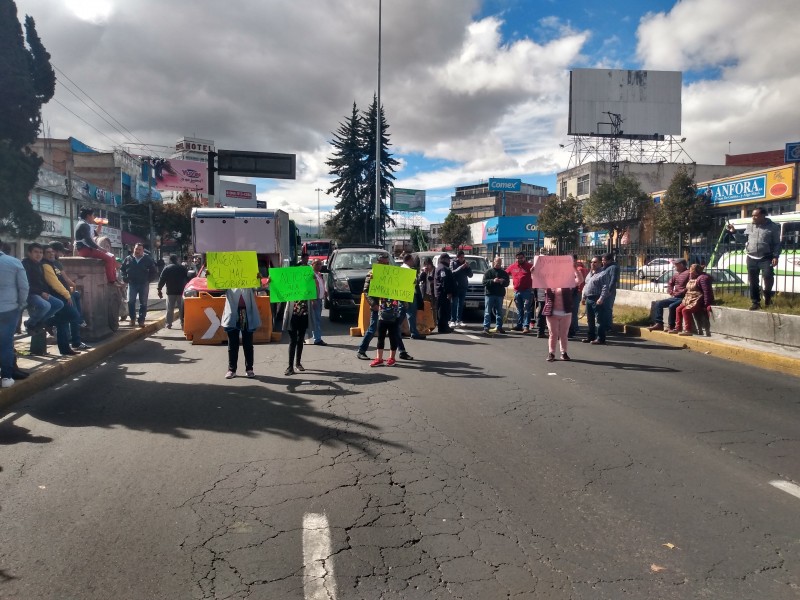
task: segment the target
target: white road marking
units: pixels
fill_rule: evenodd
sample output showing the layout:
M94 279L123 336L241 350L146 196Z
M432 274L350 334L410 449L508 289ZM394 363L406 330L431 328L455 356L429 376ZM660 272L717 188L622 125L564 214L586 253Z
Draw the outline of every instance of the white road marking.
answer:
M304 569L304 595L306 600L336 600L336 585L333 570L330 530L327 515L315 513L304 514L303 523L303 547Z
M800 498L800 487L796 484L787 481L781 480L774 480L769 482L772 486L798 498Z
M213 338L217 331L220 326L220 320L212 307L207 307L204 311L210 322L210 326L206 332L201 336L201 339L209 339Z
M465 337L467 337L471 339L478 340L482 339L480 337L473 335L469 334Z

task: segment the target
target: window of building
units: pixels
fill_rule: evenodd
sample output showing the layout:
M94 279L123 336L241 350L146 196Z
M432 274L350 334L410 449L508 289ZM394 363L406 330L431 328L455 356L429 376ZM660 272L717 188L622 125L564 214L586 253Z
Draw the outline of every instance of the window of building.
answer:
M577 184L577 195L580 196L589 194L589 182L590 176L588 174L578 177Z
M567 183L566 179L565 179L560 182L560 198L563 200L567 198Z

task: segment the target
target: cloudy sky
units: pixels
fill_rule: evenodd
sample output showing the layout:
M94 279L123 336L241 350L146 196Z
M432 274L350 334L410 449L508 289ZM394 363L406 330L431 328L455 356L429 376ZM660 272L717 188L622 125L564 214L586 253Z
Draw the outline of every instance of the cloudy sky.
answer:
M567 167L570 158L567 132L568 80L571 68L609 68L683 71L682 128L687 154L698 163L724 163L724 154L778 149L800 137L800 68L800 38L793 30L800 19L798 0L620 0L610 3L590 0L387 0L382 3L381 97L390 129L393 153L401 161L396 186L428 190L427 222L439 222L446 214L454 187L496 177L514 177L555 190L555 173ZM285 208L303 224L317 223L317 187L326 189L330 180L325 163L333 134L354 103L366 109L377 86L378 0L16 0L20 19L30 13L51 56L59 82L55 98L43 109L47 133L52 137L75 137L101 150L124 145L139 154L141 141L163 156L179 137L192 136L215 140L217 148L297 153L298 169L296 181L257 181L260 197L272 208ZM322 211L331 210L336 199L322 195Z

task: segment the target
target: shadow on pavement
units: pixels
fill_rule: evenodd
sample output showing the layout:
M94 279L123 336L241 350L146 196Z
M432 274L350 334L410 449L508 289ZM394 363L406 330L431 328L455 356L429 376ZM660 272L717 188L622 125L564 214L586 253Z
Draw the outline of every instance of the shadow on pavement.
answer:
M31 435L30 430L26 428L19 426L14 422L20 415L8 418L0 422L0 445L9 445L21 443L48 443L53 441L51 437Z
M591 365L611 367L616 369L657 373L679 373L683 371L677 369L650 364L638 364L626 362L595 361L591 360L572 358L570 362Z

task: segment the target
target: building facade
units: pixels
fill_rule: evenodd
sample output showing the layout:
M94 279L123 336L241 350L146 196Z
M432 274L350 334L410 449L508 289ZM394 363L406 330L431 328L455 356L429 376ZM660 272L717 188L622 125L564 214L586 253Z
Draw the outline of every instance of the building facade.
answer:
M451 198L451 213L456 214L466 219L469 223L500 216L523 216L538 215L545 203L549 194L547 188L530 184L522 183L520 192L498 192L489 190L489 181L472 185L457 187L454 194Z

